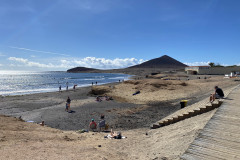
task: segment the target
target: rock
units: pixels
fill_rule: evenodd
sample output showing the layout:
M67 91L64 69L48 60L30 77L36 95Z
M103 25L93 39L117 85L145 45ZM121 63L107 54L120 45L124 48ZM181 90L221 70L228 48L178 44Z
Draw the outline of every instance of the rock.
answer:
M101 145L98 145L98 147L101 147Z

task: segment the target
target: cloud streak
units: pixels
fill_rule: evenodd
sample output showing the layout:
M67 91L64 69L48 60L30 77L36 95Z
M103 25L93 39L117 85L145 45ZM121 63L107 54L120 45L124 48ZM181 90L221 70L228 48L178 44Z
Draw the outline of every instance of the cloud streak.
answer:
M33 52L44 53L56 55L65 56L69 56L71 55L59 53L46 51L36 50L31 49L27 48L23 48L11 46L8 47L11 48L15 49L28 51Z

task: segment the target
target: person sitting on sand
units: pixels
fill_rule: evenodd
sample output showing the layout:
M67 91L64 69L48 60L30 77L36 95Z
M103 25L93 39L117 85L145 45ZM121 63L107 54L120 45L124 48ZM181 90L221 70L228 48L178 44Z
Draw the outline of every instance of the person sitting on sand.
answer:
M223 93L222 89L217 86L215 86L215 93L211 94L210 98L210 102L212 102L216 99L220 99L224 97L224 93Z
M98 95L96 98L96 101L101 102L102 100Z
M99 125L98 123L99 129L99 131L105 130L105 122L104 115L101 115Z
M109 101L110 100L108 96L107 95L106 93L104 96L106 101Z
M106 101L114 100L112 99L114 98L107 96L107 95L106 93L104 96Z
M89 125L89 130L92 129L90 130L95 131L97 129L97 125L95 121L93 120L95 119L92 119Z
M70 106L71 100L68 96L66 103L66 109L64 110L69 111L70 110Z

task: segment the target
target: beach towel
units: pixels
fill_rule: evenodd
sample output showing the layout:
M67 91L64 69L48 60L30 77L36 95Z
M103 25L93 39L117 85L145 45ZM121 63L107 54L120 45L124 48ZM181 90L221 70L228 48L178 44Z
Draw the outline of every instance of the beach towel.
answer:
M138 91L133 94L134 95L136 95L140 93L140 91Z

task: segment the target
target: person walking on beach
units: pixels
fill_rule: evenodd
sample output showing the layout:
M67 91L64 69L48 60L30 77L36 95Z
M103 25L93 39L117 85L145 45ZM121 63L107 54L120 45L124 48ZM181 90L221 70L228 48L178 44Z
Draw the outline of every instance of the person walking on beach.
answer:
M215 93L211 94L210 98L210 102L212 102L216 99L220 99L224 97L224 93L223 93L222 89L217 86L213 87L215 88Z
M73 90L75 91L77 85L75 84L74 83Z
M96 80L96 84L97 86L97 82Z
M61 84L59 87L59 92L61 92Z
M70 110L70 106L71 100L68 96L66 103L66 110L69 111Z
M66 89L68 92L68 81L66 84Z

